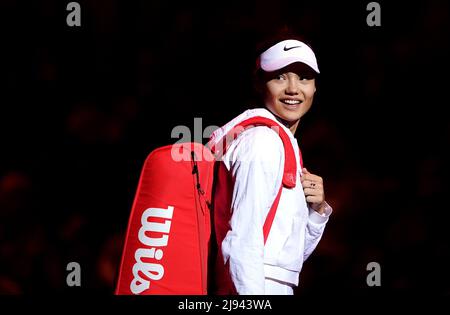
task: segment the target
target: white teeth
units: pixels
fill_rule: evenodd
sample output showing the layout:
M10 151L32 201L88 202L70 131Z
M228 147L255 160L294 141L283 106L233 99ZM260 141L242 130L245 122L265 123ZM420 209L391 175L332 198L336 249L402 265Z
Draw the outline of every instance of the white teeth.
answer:
M294 100L286 99L281 101L283 102L290 105L300 104L300 101L298 100Z

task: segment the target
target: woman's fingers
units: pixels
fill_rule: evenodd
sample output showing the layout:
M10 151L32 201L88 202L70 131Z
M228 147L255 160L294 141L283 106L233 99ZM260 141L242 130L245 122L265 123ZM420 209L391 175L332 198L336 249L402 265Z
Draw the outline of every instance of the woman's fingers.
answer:
M307 202L312 204L313 206L321 204L324 200L325 196L324 197L323 179L319 176L311 173L304 167L301 178L301 182L303 187Z
M302 182L306 180L308 180L316 182L323 183L323 180L320 176L309 173L303 173L303 176L301 176L301 180Z
M316 196L324 195L324 193L323 189L309 188L304 188L304 193L306 196L310 195L314 196L318 195Z
M319 182L308 180L304 180L302 183L303 188L308 188L319 189L317 190L323 189L323 184Z
M312 195L308 195L310 196L306 196L306 201L313 204L319 204L323 202L324 200L323 195L318 195L316 196Z

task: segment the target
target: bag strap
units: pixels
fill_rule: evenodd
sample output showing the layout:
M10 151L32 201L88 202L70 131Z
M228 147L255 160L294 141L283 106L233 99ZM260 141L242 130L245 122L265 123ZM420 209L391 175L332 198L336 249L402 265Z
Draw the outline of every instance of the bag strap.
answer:
M297 168L294 150L288 134L284 130L278 123L268 118L260 116L256 116L245 120L236 125L215 145L210 149L214 154L219 157L223 156L231 143L235 139L246 129L258 126L265 126L274 130L280 137L283 143L285 156L285 162L282 182L284 187L290 188L294 188L296 184L296 178Z
M279 189L278 193L266 218L263 228L264 244L266 243L272 224L277 210L282 191L283 185L281 185Z
M264 243L265 244L269 233L277 210L283 187L292 188L296 187L296 181L297 167L294 150L289 136L281 126L276 122L268 118L259 116L255 116L241 122L234 127L218 142L219 143L210 149L217 156L223 156L228 148L229 144L240 134L247 129L252 127L261 126L271 127L280 137L283 143L285 160L282 182L276 197L267 216L263 227ZM302 167L303 163L301 153L300 151L300 166ZM224 146L222 141L226 141Z

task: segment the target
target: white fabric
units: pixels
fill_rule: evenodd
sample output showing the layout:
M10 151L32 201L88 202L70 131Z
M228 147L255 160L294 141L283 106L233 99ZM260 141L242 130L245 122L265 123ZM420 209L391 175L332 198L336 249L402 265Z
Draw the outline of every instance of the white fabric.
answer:
M318 73L320 73L315 55L312 49L306 44L297 40L284 40L271 47L261 54L260 59L260 65L263 70L269 72L275 71L295 62L302 62L310 67Z
M228 171L232 173L234 181L231 209L232 213L230 224L231 228L226 235L221 245L221 249L225 264L229 261L231 278L238 294L266 294L266 277L298 286L298 279L303 263L317 246L332 210L328 205L324 216L308 208L300 179L301 172L298 145L290 130L280 124L290 137L295 152L298 169L295 188L291 189L283 188L278 208L266 243L264 247L262 228L267 214L277 194L282 180L284 160L284 148L280 138L272 129L261 126L245 130L230 146L222 160ZM211 146L218 142L233 126L250 117L261 116L276 120L275 116L266 109L259 108L246 111L221 128L214 132L208 145Z
M293 285L291 284L276 280L268 278L266 278L265 281L265 294L268 295L293 295Z

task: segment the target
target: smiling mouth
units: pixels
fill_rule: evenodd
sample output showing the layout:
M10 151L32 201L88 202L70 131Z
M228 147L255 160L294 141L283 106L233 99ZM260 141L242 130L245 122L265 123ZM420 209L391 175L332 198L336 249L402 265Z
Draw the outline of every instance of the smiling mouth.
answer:
M303 102L302 100L286 99L281 99L280 101L285 104L288 105L293 106L301 104Z

